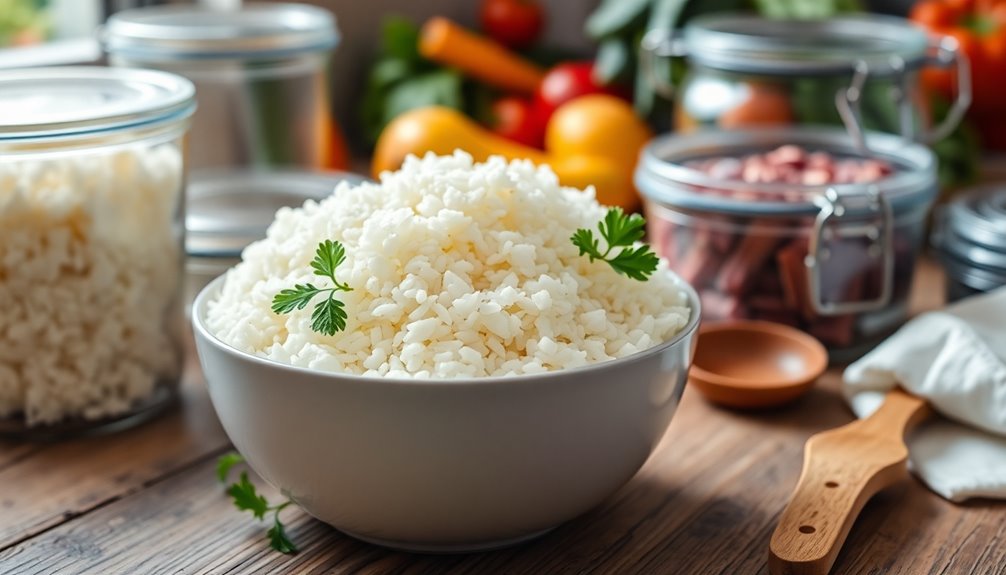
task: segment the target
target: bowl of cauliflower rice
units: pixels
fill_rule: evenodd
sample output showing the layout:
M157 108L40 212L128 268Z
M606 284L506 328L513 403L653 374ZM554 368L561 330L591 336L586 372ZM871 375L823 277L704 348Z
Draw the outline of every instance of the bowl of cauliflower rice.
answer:
M644 463L664 433L680 399L693 353L700 312L696 292L671 272L642 242L643 218L599 205L592 192L561 187L549 168L495 157L479 164L462 151L450 156L410 157L399 171L383 173L378 183L341 184L329 198L279 210L266 238L246 248L241 263L205 288L195 301L192 314L197 346L213 403L229 436L252 468L310 514L359 539L410 550L455 551L487 549L529 539L589 510L624 485Z

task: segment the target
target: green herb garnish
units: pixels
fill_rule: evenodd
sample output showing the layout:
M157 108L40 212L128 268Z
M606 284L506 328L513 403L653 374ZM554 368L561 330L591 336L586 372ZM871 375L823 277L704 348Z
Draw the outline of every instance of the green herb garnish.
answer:
M265 498L258 493L254 485L250 481L246 472L242 472L238 481L230 485L226 492L231 498L236 508L243 511L250 511L256 519L263 520L270 511L273 515L273 524L267 532L271 548L285 554L291 554L297 552L297 547L288 537L279 516L280 512L292 503L289 499L272 507ZM219 457L217 467L217 476L220 482L226 484L230 469L235 465L243 461L242 455L232 452Z
M591 262L598 260L605 261L618 273L639 281L645 281L656 271L659 259L647 244L643 244L633 248L634 243L643 239L645 232L645 219L637 214L626 215L621 208L609 208L605 218L597 225L600 234L607 244L604 252L600 252L599 241L589 229L578 229L570 238L573 244L578 247L580 255L588 255ZM612 257L608 257L616 247L624 248Z
M274 298L272 304L272 312L279 314L286 314L295 310L304 309L316 295L328 293L327 298L316 305L312 313L312 330L330 336L345 329L348 316L343 303L334 297L337 291L352 291L351 287L338 281L335 277L335 269L345 261L345 249L339 241L327 240L318 245L315 257L311 264L315 275L329 278L335 286L328 288L319 288L310 283L296 284L294 288L281 290Z

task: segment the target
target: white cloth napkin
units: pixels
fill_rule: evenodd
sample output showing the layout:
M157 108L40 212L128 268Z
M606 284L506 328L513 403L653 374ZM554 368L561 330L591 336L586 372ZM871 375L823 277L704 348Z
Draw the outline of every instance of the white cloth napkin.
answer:
M943 310L924 314L912 320L867 355L849 366L844 373L844 393L857 417L866 417L879 407L886 391L898 385L915 395L926 398L943 417L922 425L908 440L910 469L935 492L952 501L960 501L974 497L1006 498L1006 287L992 292L964 300Z

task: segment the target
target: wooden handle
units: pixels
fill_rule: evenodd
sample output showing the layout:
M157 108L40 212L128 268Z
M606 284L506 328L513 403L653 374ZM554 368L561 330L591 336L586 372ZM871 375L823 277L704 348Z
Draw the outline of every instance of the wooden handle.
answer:
M803 469L793 496L783 512L770 544L769 568L772 575L827 575L856 518L865 504L874 494L904 477L906 473L907 448L904 443L904 435L930 412L926 402L897 389L888 393L883 405L870 417L813 436L806 442Z

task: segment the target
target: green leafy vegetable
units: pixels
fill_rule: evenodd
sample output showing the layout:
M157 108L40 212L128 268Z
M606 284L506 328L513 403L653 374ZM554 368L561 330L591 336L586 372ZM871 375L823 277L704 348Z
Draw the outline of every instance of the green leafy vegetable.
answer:
M243 511L250 511L256 518L261 520L270 509L267 500L262 496L258 494L255 487L249 480L246 472L242 472L239 481L230 485L226 493L231 497L236 508Z
M238 452L232 452L222 456L218 459L216 471L218 479L221 483L225 483L231 469L235 465L244 461L243 457Z
M238 481L232 484L227 488L226 492L231 498L233 503L238 510L251 512L254 517L259 520L263 520L270 511L273 515L273 523L267 532L271 548L285 554L291 554L297 552L297 547L288 537L284 526L280 518L280 512L292 503L290 499L271 507L267 500L261 495L250 481L246 472L242 472ZM230 469L236 464L244 460L238 453L230 453L219 457L217 465L217 477L221 482L226 483Z
M336 268L345 261L345 248L339 241L326 240L317 247L315 257L311 264L315 275L329 278L334 286L330 288L319 288L311 283L295 284L294 288L283 289L273 297L272 311L277 314L285 314L304 309L317 295L328 293L327 298L315 306L312 315L312 330L330 336L345 329L348 317L343 303L335 298L336 291L352 291L351 287L338 281L335 276Z
M384 19L378 56L371 68L363 97L360 102L360 116L364 134L371 143L375 142L383 129L393 119L403 113L416 108L437 105L460 110L477 119L484 119L480 112L484 101L491 100L491 91L481 84L465 79L458 71L439 66L423 58L418 51L419 29L413 22L399 15Z
M634 246L645 235L645 221L642 216L635 214L626 215L621 208L610 208L603 219L598 225L598 229L607 246L603 253L600 249L600 242L589 229L578 229L570 238L572 243L579 248L579 255L588 255L591 262L598 260L605 261L618 273L639 281L646 281L656 270L659 259L646 244ZM609 255L617 247L625 248L609 259Z

